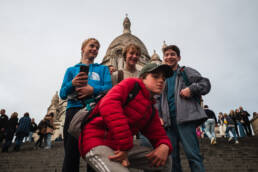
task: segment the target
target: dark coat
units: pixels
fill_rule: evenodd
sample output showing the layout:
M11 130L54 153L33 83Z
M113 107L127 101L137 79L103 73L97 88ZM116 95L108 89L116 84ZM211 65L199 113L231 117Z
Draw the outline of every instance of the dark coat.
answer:
M2 128L6 129L7 127L8 120L8 116L4 114L5 115L1 115L0 118L0 130Z
M18 119L17 117L15 118L10 118L7 123L6 136L7 139L12 140L13 137L16 130L16 126L18 125Z

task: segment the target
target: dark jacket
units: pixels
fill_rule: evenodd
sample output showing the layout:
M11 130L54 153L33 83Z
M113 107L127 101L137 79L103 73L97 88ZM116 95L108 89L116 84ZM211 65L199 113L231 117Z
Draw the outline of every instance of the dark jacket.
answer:
M6 137L9 139L13 138L14 134L16 130L16 126L18 125L18 118L17 117L15 118L11 118L8 120L6 132Z
M1 115L0 118L0 131L2 128L6 129L7 127L8 120L8 116L4 114L5 115Z
M37 129L38 128L36 123L34 121L32 124L31 122L30 130L31 132L35 132Z
M234 127L235 125L235 124L233 120L229 114L226 118L228 128L229 127Z
M46 134L47 124L45 120L41 120L38 126L39 132L38 133L39 135L43 135Z
M251 115L246 111L241 111L240 113L243 120L246 124L250 124L249 118L247 118Z
M205 112L209 120L210 119L214 119L216 124L217 124L217 119L215 114L212 110L208 109L204 109Z
M25 116L23 117L19 120L19 124L17 130L16 134L17 133L20 133L21 132L25 134L26 135L28 135L30 131L31 120L29 116Z

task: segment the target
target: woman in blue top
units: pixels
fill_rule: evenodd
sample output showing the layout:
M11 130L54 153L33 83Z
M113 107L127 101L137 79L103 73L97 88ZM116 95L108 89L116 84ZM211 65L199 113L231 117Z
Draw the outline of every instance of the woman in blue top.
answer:
M67 132L71 121L74 115L85 105L87 105L87 100L89 96L94 96L98 94L103 91L109 90L112 86L112 83L110 73L108 67L94 63L94 60L97 56L100 45L98 41L94 38L89 38L82 43L81 52L82 57L80 63L68 68L66 71L60 92L60 96L63 100L68 99L68 101L64 126L64 144L65 154L62 172L68 172L72 171L75 172L79 172L79 168L80 156L78 148L78 140L72 136ZM85 72L80 72L80 66L83 65L89 66L89 71L87 75Z

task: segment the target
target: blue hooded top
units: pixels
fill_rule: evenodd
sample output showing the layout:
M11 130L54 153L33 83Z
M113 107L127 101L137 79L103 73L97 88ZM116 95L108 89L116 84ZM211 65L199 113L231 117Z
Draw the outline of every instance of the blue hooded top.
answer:
M103 91L105 91L109 90L112 86L111 76L108 67L106 66L94 63L89 65L88 84L94 88L94 93L92 94L96 95ZM72 84L72 81L75 76L80 72L80 66L85 64L80 63L68 68L66 71L63 81L60 91L60 98L64 100L68 98L67 110L68 109L74 107L83 107L83 105L81 101L76 98L76 96L72 96L77 92L75 92L75 88Z

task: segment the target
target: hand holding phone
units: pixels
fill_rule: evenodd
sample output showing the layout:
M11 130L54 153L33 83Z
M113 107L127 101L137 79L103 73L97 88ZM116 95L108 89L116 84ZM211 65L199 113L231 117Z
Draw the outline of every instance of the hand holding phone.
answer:
M89 66L81 65L80 68L80 72L72 81L72 85L76 87L80 87L85 86L87 85L88 75L89 70Z
M89 66L81 65L80 68L80 72L83 72L87 74L88 75L89 70Z

